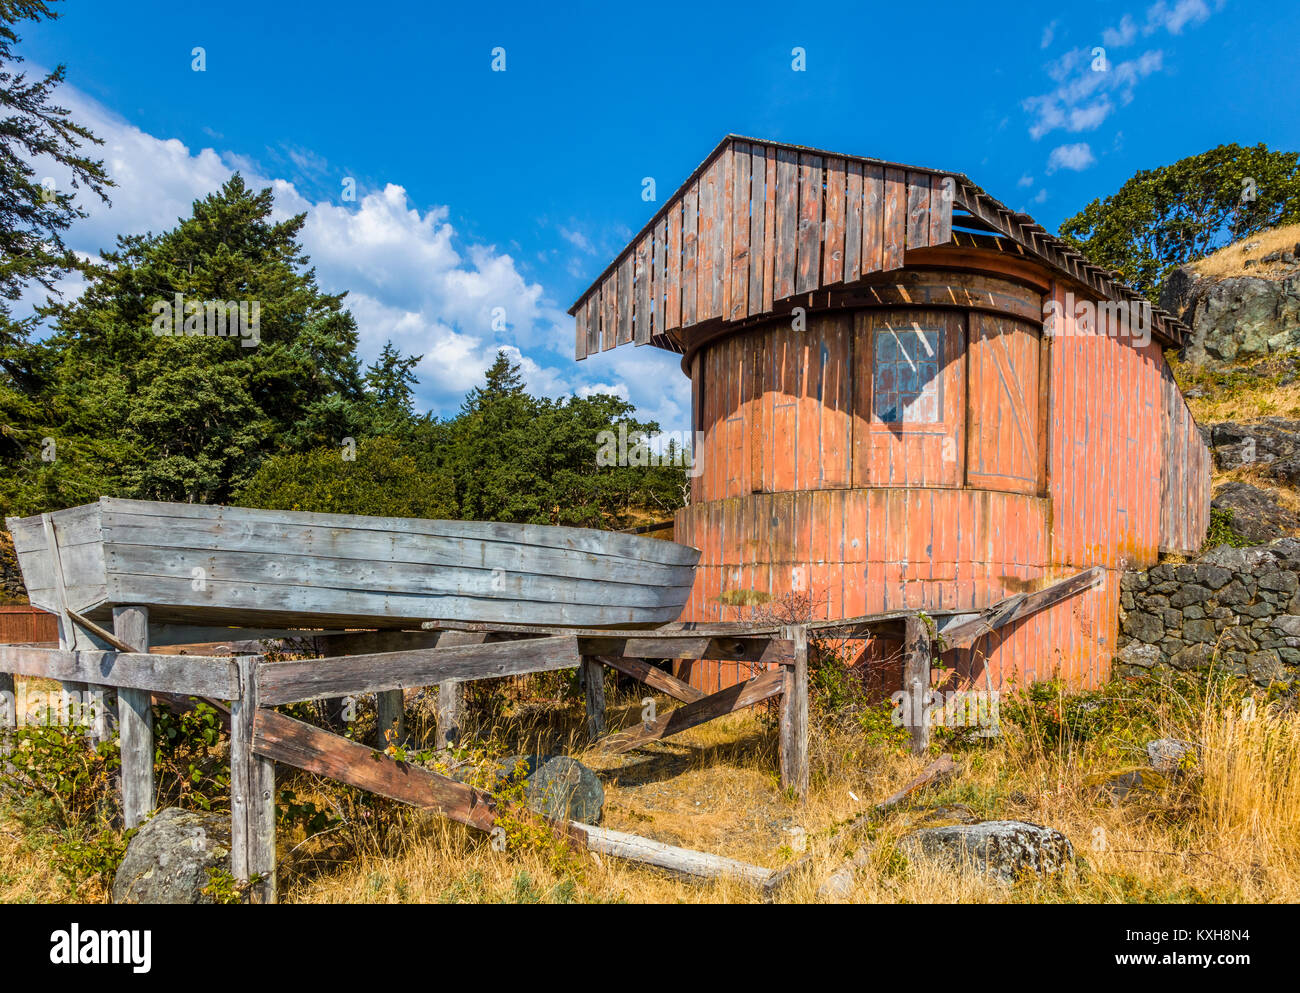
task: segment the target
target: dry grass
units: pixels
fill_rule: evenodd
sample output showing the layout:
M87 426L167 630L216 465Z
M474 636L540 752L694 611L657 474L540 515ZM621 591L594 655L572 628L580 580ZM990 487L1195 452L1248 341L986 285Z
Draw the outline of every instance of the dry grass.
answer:
M1291 249L1300 242L1300 223L1274 229L1251 236L1221 249L1213 254L1192 264L1191 268L1202 276L1217 279L1246 275L1268 278L1281 276L1286 268L1277 264L1259 265L1246 269L1243 264L1249 260L1260 260L1266 255L1279 250ZM1254 246L1246 250L1247 245Z
M857 852L851 902L1300 902L1300 714L1256 692L1252 719L1243 719L1243 690L1116 686L1102 694L1076 698L1040 689L1032 706L1003 706L1003 736L964 744L951 738L935 743L956 753L961 774L920 794L912 806L869 820L867 828L847 837L843 826L914 776L929 759L905 755L878 726L818 722L812 743L813 789L802 805L781 792L775 774L775 736L768 716L751 710L620 757L580 748L581 705L542 698L518 704L483 732L499 750L567 750L597 770L606 788L606 826L775 868L796 857L801 831L813 859L778 895L781 902L825 902L818 885ZM496 852L483 836L428 814L358 795L309 776L294 774L280 783L341 817L323 834L309 837L301 825L279 832L283 901L295 903L414 902L756 902L761 895L740 883L693 883L620 860L568 854L558 844L530 844L514 851ZM1013 818L1056 827L1072 841L1080 858L1077 867L1055 877L1024 880L1013 887L898 856L894 842L912 826L949 821L957 803L981 819ZM1201 758L1195 769L1123 804L1097 798L1097 777L1144 762L1141 745L1160 734L1198 742ZM49 853L7 820L0 825L0 900L46 902L70 897L49 866ZM637 722L639 703L626 698L613 702L611 724ZM1060 714L1070 714L1069 730L1054 731Z
M1283 353L1220 369L1182 363L1171 350L1166 357L1196 421L1202 425L1223 421L1252 422L1271 416L1300 419L1300 353Z

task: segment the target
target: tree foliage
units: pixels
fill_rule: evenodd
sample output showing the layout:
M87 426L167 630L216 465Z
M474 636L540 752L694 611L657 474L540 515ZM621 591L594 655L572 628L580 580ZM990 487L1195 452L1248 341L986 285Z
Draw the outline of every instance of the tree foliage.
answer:
M1263 230L1300 221L1300 153L1271 151L1263 144L1247 147L1229 143L1162 167L1138 172L1113 195L1095 200L1060 226L1059 234L1096 264L1119 272L1124 280L1154 301L1164 279L1172 269L1205 256L1227 244Z

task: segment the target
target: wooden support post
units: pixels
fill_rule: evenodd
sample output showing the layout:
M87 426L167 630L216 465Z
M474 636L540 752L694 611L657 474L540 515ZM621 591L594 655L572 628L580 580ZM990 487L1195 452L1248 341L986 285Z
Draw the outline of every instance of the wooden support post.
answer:
M125 828L130 829L138 826L153 808L155 798L153 720L151 694L148 690L120 688L118 692L118 717L120 736L122 806ZM141 606L125 606L113 608L114 635L140 653L148 653L148 608Z
M800 798L806 797L809 785L808 744L808 701L807 628L801 625L782 626L780 637L794 643L794 656L791 663L783 666L783 685L780 704L779 743L780 755L780 779L782 788L791 790Z
M13 674L6 672L0 672L0 732L16 729L17 725L17 705L15 680Z
M242 656L237 659L240 698L231 704L231 749L232 873L241 884L257 879L248 891L252 903L274 903L276 899L275 862L275 826L276 804L274 781L274 760L256 755L254 751L255 722L258 705L256 656Z
M928 750L930 739L929 718L927 712L930 693L930 676L932 657L932 646L930 632L924 620L918 615L912 615L906 618L905 629L903 691L906 695L912 753L923 754Z
M375 746L382 750L390 744L400 744L405 741L406 735L404 708L404 697L402 689L380 691L376 694L377 702L377 725Z
M597 740L603 732L605 727L606 707L603 678L603 666L596 658L584 656L580 668L583 680L586 710L588 736L591 741Z
M447 680L437 684L437 710L435 743L438 750L456 746L461 740L464 715L464 688L459 680Z

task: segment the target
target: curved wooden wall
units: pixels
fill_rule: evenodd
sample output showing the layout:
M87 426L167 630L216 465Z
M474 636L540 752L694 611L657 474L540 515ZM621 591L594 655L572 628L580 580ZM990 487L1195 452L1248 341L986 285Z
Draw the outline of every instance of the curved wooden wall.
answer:
M960 669L980 674L985 655L993 682L1059 675L1075 684L1095 685L1107 675L1116 637L1119 569L1153 564L1162 548L1195 549L1208 523L1208 456L1158 346L1121 331L1114 314L1064 314L1068 290L1023 262L980 252L930 249L925 268L910 268L826 300L796 327L794 316L765 321L693 346L696 428L704 433L690 506L677 513L676 538L703 550L685 620L731 620L790 594L814 596L816 617L845 617L903 607L968 609L1097 564L1109 570L1103 586L1007 629L996 642L951 660ZM698 663L689 676L703 688L722 686L745 675L727 663ZM1044 304L1056 303L1059 321L1044 328Z

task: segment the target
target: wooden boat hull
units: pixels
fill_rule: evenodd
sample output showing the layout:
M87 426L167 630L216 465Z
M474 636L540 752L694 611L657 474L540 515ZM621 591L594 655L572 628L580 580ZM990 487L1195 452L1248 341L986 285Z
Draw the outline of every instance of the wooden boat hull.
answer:
M101 498L98 502L47 515L7 520L32 604L53 612L59 611L58 585L48 535L54 533L68 608L91 618L107 619L114 605L147 604L152 622L187 625L400 627L431 620L475 621L591 627L656 625L676 620L689 595L700 551L670 542L586 529L513 524L367 517Z

